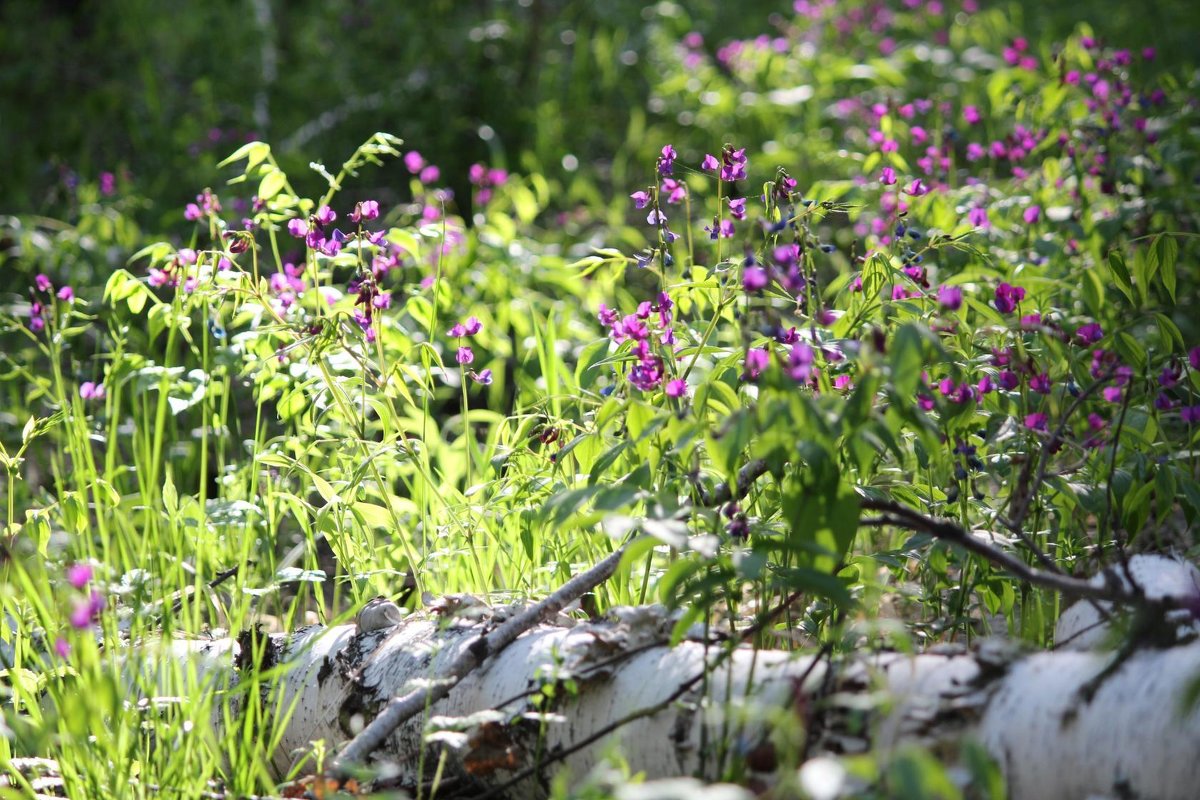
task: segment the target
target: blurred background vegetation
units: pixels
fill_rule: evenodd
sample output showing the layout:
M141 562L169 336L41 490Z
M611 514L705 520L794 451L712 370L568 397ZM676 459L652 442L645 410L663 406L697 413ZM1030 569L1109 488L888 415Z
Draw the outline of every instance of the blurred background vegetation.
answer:
M216 163L249 138L270 141L288 173L320 180L305 168L311 160L339 159L376 130L393 131L443 170L443 182L453 187L464 211L468 199L467 166L478 161L546 176L567 190L564 201L592 199L614 179L627 192L624 158L645 159L662 144L644 133L656 120L682 130L701 123L651 100L659 76L655 60L690 31L700 32L710 53L730 39L766 34L793 17L788 0L703 1L649 4L630 0L290 0L223 0L201 3L178 0L8 0L0 6L0 153L0 213L65 214L77 182L96 182L101 172L113 171L132 207L124 210L144 228L159 232L179 225L181 208L203 186L220 184ZM995 3L982 0L983 10L993 9L1040 41L1060 40L1085 18L1099 34L1131 47L1156 46L1163 64L1195 66L1198 11L1191 0ZM407 185L401 163L369 175L380 201L389 200L388 187ZM717 141L730 131L696 130L697 142Z

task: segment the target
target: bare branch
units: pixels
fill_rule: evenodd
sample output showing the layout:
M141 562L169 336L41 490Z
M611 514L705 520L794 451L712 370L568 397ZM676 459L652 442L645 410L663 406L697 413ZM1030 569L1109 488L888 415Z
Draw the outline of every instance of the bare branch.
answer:
M487 634L481 634L464 645L458 655L448 666L441 682L392 698L376 718L349 742L332 764L331 771L342 776L356 763L362 761L379 747L402 724L423 711L431 704L447 696L458 682L475 670L492 654L501 651L544 619L558 612L587 592L595 588L614 574L627 548L628 542L588 570L572 578L550 596L518 613Z

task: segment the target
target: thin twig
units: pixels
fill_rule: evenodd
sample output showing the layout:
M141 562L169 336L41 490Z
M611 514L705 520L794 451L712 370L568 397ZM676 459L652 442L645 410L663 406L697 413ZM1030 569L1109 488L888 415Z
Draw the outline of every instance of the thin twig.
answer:
M517 614L489 633L478 635L467 643L441 674L442 679L434 684L391 699L380 714L347 744L331 766L331 773L342 775L375 751L398 727L424 710L431 704L445 698L461 680L475 670L492 654L499 653L524 633L546 618L556 613L613 575L628 547L628 542L588 570L574 577L548 597Z
M1015 556L989 544L950 520L930 517L894 501L863 497L860 504L863 509L881 512L881 516L867 520L872 524L887 524L929 534L935 538L953 544L982 557L987 561L1004 569L1014 576L1031 584L1054 590L1070 596L1137 603L1144 599L1139 590L1113 584L1099 586L1083 580L1064 575L1039 570L1029 566Z

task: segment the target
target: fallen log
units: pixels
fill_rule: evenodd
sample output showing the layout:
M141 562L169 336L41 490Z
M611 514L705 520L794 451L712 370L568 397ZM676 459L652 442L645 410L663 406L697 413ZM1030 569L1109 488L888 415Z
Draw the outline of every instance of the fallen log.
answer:
M1070 651L1024 654L1008 643L987 640L975 649L922 654L866 653L843 660L759 650L726 642L690 640L667 646L673 618L659 608L618 609L609 620L570 625L540 624L456 683L453 691L395 729L367 763L386 783L412 788L439 780L444 797L544 797L550 776L564 767L577 779L603 761L615 740L630 770L655 778L694 775L714 780L729 770L770 783L807 757L890 749L910 743L925 745L952 762L967 737L979 740L999 763L1015 800L1121 797L1193 800L1200 782L1200 712L1184 703L1200 675L1200 641L1119 653ZM284 729L274 764L282 775L318 741L333 749L355 737L391 699L443 679L446 670L495 620L414 615L393 626L363 631L353 625L311 629L269 638L270 659L289 666L280 686L265 687ZM226 642L185 642L175 649L207 655L211 667L238 650ZM793 747L779 735L781 713L807 729L807 744ZM879 702L880 688L894 701Z

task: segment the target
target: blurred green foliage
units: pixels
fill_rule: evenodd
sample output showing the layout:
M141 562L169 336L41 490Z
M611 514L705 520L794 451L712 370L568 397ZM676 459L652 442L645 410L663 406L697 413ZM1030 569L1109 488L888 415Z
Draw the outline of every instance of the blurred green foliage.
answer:
M731 38L757 36L791 15L790 3L778 0L725 3L713 0L649 4L627 0L430 0L401 4L382 0L249 0L202 3L148 0L10 0L0 6L0 150L6 157L0 180L0 211L54 213L68 197L65 184L111 171L131 179L138 195L149 199L138 220L154 230L171 225L196 188L213 182L218 160L250 137L274 142L282 165L298 176L310 160L350 151L375 130L392 130L443 168L445 179L465 198L467 166L476 160L555 175L574 165L607 178L611 159L621 154L647 156L658 144L628 140L644 130L639 119L657 82L656 53L692 30L702 34L710 51ZM1194 65L1195 6L1186 0L1153 0L1135 5L1111 0L1086 5L1026 1L1002 6L1003 15L1041 41L1060 40L1085 16L1101 37L1116 35L1129 46L1156 45L1165 63ZM382 188L405 183L399 166L374 176Z

